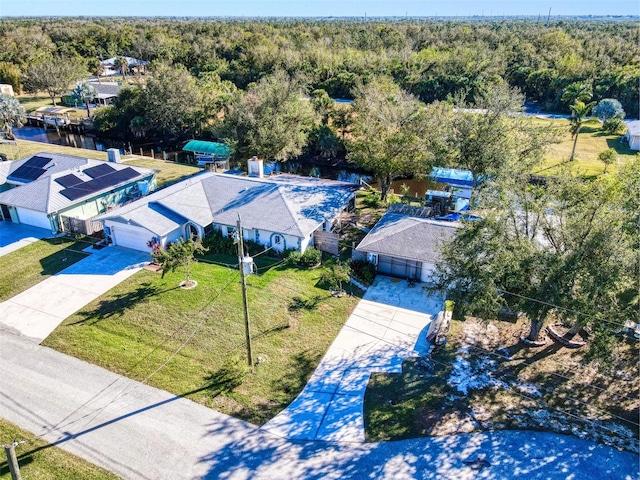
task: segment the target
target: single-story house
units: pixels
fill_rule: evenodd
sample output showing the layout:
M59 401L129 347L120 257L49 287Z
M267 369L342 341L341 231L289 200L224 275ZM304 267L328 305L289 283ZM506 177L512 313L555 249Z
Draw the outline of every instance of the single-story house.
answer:
M142 251L150 251L148 243L151 239L163 247L181 237L196 236L202 238L213 230L221 231L224 236L232 235L240 214L243 230L243 237L276 250L295 249L302 251L314 244L314 232L319 230L330 231L334 221L341 211L354 203L358 185L328 180L290 175L280 175L267 178L256 178L212 172L205 172L157 191L136 201L97 217L104 223L104 230L113 244Z
M127 61L128 69L128 73L138 71L144 71L148 63L147 61L126 56L122 57ZM117 57L112 57L102 61L103 69L102 75L107 76L116 75L121 73L121 71L115 67L116 63Z
M123 86L121 82L89 81L87 83L93 87L96 93L94 98L91 103L98 105L110 105L114 102ZM66 105L74 105L77 107L83 107L83 105L77 103L77 102L73 97L72 92L66 92L61 98L62 103Z
M630 150L640 150L640 120L631 120L629 121L624 121L627 127L627 131L623 138L628 142Z
M14 162L0 162L0 219L47 229L53 232L72 231L69 224L70 220L89 221L94 217L110 209L134 199L155 189L155 177L156 171L135 166L94 160L73 156L48 153L39 153Z
M366 256L367 260L377 265L377 273L385 275L402 278L413 278L429 284L433 272L440 261L440 249L442 245L452 239L461 225L457 222L452 222L420 217L388 210L374 227L358 245L355 250Z

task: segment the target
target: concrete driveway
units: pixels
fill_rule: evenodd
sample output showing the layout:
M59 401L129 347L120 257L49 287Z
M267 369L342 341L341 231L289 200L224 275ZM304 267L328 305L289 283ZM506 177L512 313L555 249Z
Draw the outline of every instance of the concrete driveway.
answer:
M148 254L118 247L109 247L99 250L90 249L86 249L91 255L19 294L0 304L0 328L6 329L40 343L66 318L141 269L150 259Z
M47 238L53 236L50 230L43 229L21 224L17 224L6 221L0 221L0 256L2 256L19 249L36 241L43 238Z
M356 307L299 396L283 411L261 428L281 437L298 440L318 440L365 443L363 411L364 394L372 372L401 372L402 361L408 357L425 355L429 346L426 340L426 331L432 319L443 307L443 298L439 295L430 295L419 285L411 289L406 282L378 275Z

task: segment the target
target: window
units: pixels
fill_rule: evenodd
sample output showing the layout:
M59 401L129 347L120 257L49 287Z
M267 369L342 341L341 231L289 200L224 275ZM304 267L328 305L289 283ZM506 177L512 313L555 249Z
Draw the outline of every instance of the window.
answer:
M275 236L274 234L272 241L274 245L276 245L282 243L282 238L281 236L276 234Z

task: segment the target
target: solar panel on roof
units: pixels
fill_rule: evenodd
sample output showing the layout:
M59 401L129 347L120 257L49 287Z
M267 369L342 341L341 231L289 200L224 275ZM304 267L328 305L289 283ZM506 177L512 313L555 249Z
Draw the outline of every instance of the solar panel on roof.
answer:
M140 175L133 169L129 167L115 172L108 177L112 180L112 186L117 184L125 181L130 180Z
M50 158L35 155L23 164L30 167L41 168L48 164L52 159Z
M17 169L13 172L12 172L10 176L23 180L31 181L35 180L39 177L46 172L46 170L26 165L22 165Z
M102 176L112 173L115 171L112 167L106 164L102 164L84 170L83 172L92 178L96 178Z
M55 179L56 182L66 188L69 187L82 183L81 179L72 174L69 174Z
M60 195L61 194L70 200L75 200L81 198L85 196L89 193L83 187L85 186L73 186L60 191Z

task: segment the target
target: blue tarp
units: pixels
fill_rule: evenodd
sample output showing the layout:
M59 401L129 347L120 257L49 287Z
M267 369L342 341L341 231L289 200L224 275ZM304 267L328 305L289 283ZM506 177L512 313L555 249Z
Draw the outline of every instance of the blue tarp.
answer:
M434 167L430 175L431 179L437 182L451 185L464 186L473 186L473 176L471 171L439 167Z

